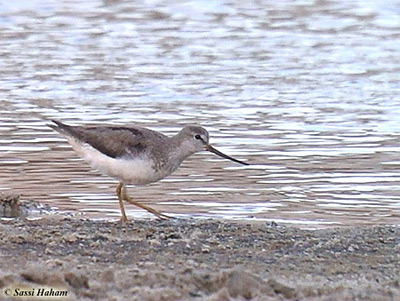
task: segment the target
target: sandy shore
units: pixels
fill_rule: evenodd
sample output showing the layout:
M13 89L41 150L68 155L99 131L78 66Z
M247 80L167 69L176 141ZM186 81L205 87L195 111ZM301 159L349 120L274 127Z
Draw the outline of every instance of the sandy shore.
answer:
M15 219L0 221L0 276L1 298L21 294L32 294L40 299L46 294L67 293L66 299L125 300L239 300L247 299L262 300L301 299L306 300L330 300L349 299L400 300L400 227L337 228L312 231L261 224L248 224L214 220L136 220L123 225L117 222L97 221L52 215L38 220ZM30 300L34 298L29 297L12 297L16 300Z

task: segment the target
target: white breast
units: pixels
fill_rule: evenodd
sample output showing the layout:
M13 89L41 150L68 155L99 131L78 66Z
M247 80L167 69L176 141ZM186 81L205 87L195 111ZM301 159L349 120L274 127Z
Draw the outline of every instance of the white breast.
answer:
M90 163L91 167L98 170L102 173L119 180L127 184L142 185L158 181L168 175L169 175L169 172L163 170L159 171L154 170L152 160L143 158L115 158L109 157L87 144L83 144L73 138L67 137L74 150L86 161Z

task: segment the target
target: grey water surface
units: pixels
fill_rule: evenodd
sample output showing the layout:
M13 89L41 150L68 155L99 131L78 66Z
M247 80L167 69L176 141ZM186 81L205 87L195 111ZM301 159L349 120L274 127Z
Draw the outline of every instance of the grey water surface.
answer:
M176 217L211 217L240 220L271 221L308 227L321 227L341 225L400 224L400 1L334 1L241 1L227 0L171 1L159 0L137 1L69 1L31 0L27 1L0 1L0 193L16 192L26 199L34 199L66 211L83 213L92 218L118 218L120 214L115 192L116 181L91 170L72 150L64 138L47 127L45 119L54 118L70 124L98 125L103 124L122 125L130 123L148 127L172 135L187 123L200 124L209 130L212 144L228 154L249 162L251 166L240 166L207 153L196 154L187 160L176 173L160 182L145 187L130 187L129 192L135 199ZM127 204L127 213L133 218L151 216L137 208Z

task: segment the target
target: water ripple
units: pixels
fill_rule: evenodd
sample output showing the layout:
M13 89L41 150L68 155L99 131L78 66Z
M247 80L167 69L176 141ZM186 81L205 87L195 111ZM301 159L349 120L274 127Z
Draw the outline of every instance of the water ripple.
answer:
M114 194L116 182L93 171L76 156L63 138L46 126L46 119L57 118L71 124L138 124L172 135L187 123L201 124L210 131L211 143L225 152L249 162L250 166L238 166L207 153L200 153L187 160L174 175L158 183L144 187L131 187L130 192L139 200L179 217L215 217L284 223L312 227L336 225L399 223L400 210L399 167L400 133L398 97L400 90L398 5L391 1L280 1L268 4L249 1L182 1L174 3L163 0L141 2L88 0L84 2L36 1L0 1L1 47L0 74L0 191L14 190L25 197L39 200L68 211L79 211L97 218L116 218L119 214L118 203ZM135 217L146 217L150 215L130 206L127 213Z

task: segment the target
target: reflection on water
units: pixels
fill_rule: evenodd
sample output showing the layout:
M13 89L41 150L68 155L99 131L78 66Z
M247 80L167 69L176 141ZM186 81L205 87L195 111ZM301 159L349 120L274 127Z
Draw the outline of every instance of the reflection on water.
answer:
M262 220L308 226L400 223L399 153L400 147L398 95L400 91L399 55L400 43L400 5L390 1L183 1L173 2L158 0L142 2L122 1L0 1L0 166L1 170L0 191L14 191L65 210L79 211L94 217L119 217L118 205L114 193L116 182L93 171L76 156L64 139L47 127L42 119L55 118L73 124L116 124L135 123L170 134L176 133L184 124L199 123L211 132L211 142L223 151L240 159L248 159L252 166L239 166L206 153L193 156L173 175L162 181L145 187L129 188L135 198L175 216ZM147 213L127 205L129 215L148 218Z

